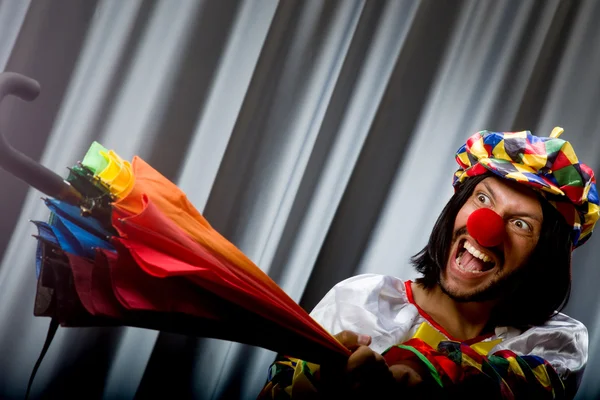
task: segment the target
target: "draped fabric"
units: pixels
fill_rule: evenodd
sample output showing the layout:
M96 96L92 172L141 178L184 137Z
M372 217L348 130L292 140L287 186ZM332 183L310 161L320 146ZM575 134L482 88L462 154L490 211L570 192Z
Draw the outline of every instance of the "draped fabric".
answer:
M510 131L527 130L547 137L554 126L562 126L582 161L599 171L600 71L600 3L596 1L481 1L237 0L101 0L23 1L0 0L0 69L23 73L41 81L42 95L31 104L9 99L0 107L0 128L13 145L59 173L82 157L91 140L97 140L129 159L136 153L181 187L210 223L272 277L294 299L309 310L338 281L358 273L381 273L408 279L416 277L407 260L423 246L437 216L452 192L453 154L469 135L480 130ZM255 398L265 381L275 353L232 343L131 328L60 329L38 373L32 391L33 398ZM39 193L0 170L2 217L0 224L0 398L22 398L31 371L44 341L49 320L32 316L35 287L35 227L27 221L47 218ZM573 255L573 291L565 313L585 323L590 333L590 359L579 391L580 398L600 397L600 381L593 378L600 367L600 294L595 285L599 278L597 236Z

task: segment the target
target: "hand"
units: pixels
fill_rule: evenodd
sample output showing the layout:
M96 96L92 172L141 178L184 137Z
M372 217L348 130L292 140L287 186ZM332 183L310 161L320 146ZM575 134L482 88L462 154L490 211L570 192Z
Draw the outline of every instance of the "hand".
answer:
M391 372L382 356L367 347L372 339L366 335L362 335L349 331L344 331L334 336L353 353L345 362L321 365L321 382L324 398L339 398L343 397L356 399L363 398L375 398L380 395L388 392L390 387L395 383Z

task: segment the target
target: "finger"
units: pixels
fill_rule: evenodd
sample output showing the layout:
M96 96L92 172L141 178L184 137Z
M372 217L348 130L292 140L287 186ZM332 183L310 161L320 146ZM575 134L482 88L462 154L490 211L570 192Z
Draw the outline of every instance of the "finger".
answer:
M365 346L361 346L349 357L346 372L347 381L353 394L366 393L371 393L372 398L375 392L392 386L395 382L386 362L384 357ZM357 398L366 398L361 395Z
M364 370L383 371L388 369L387 363L383 357L366 346L359 346L355 352L349 357L346 368L347 372L351 372L359 370Z
M333 336L341 343L350 350L354 350L360 346L368 346L371 342L371 337L367 335L358 334L349 330L345 330Z
M397 364L390 367L389 368L395 381L399 384L404 387L414 387L422 383L423 379L419 373L412 368L406 365L401 364Z

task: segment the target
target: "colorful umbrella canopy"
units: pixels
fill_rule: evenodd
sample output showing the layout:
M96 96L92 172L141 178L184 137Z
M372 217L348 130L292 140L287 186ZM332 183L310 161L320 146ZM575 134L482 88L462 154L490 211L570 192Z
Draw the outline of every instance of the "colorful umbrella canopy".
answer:
M82 161L71 168L67 181L15 150L0 134L0 163L2 167L52 198L43 200L51 212L48 222L36 221L38 246L36 257L37 288L34 315L49 316L62 326L133 326L229 340L259 346L311 361L320 362L327 358L348 357L349 351L318 324L273 281L236 247L212 228L179 188L136 155L131 162L124 160L114 151L93 143ZM0 76L0 101L6 94L13 94L31 101L40 90L37 82L17 74L3 72ZM246 331L243 326L262 327Z

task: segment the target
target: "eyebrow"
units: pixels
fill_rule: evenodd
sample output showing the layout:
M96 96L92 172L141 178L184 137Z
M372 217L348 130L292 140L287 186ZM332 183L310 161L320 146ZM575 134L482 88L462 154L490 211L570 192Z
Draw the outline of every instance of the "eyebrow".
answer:
M485 186L485 187L490 194L493 199L495 200L495 194L493 190L488 184L487 182L483 181L482 180L482 185Z
M524 212L520 212L520 213L516 215L519 216L528 217L537 221L542 224L542 222L541 218L536 214L533 214ZM490 194L492 198L492 199L496 200L494 191L488 183L484 181L481 181L482 185L485 186L485 187Z

